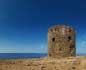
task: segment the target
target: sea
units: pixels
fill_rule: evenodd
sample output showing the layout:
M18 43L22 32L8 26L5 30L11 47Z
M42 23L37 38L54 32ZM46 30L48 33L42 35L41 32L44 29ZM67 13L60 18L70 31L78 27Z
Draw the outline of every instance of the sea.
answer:
M0 59L19 59L32 58L42 58L47 56L47 53L0 53Z
M0 53L0 59L21 59L34 58L42 58L47 56L49 54L45 53ZM77 56L86 56L86 54L77 54Z

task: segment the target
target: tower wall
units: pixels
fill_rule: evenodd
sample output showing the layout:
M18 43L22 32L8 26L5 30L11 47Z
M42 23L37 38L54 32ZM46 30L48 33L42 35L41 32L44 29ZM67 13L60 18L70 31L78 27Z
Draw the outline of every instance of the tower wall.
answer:
M49 27L48 34L48 56L51 57L56 58L63 57L76 56L76 52L75 43L75 32L73 28L68 26L60 25L61 26L57 25L59 26L54 26L50 28Z

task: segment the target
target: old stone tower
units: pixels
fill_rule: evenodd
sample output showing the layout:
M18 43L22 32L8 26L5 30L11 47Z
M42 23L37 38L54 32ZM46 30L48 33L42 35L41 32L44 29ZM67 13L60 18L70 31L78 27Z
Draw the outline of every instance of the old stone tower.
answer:
M48 55L49 57L58 58L65 57L76 56L76 52L75 43L75 32L73 28L69 26L61 25L56 25L58 26L54 26L50 28L49 27L48 34Z

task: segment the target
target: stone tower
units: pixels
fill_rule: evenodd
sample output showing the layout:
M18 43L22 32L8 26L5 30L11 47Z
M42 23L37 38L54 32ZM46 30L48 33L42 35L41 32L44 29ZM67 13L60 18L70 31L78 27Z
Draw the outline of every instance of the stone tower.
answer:
M76 52L75 43L75 32L73 28L69 26L61 25L55 25L57 26L52 26L54 27L49 28L48 33L48 55L49 57L58 58L65 57L76 56Z

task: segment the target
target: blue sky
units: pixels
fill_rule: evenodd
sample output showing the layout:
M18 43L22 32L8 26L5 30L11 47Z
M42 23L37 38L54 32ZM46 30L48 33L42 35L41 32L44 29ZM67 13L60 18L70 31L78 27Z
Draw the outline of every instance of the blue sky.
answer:
M76 41L77 53L86 53L86 1L82 0L0 0L0 53L47 53L47 34L48 28L52 26L53 25L58 25L62 24L72 26L75 28L76 34Z

